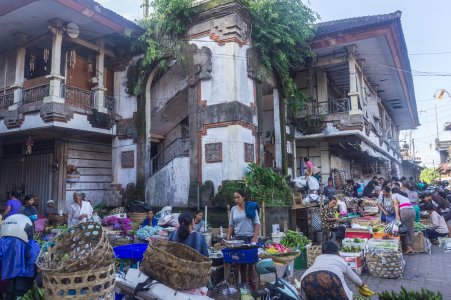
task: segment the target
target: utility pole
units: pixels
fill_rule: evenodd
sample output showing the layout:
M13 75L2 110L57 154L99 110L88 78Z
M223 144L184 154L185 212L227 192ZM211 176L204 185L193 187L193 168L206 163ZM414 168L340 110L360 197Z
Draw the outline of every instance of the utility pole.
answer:
M149 0L143 0L143 5L142 3L143 11L143 16L145 20L149 15Z
M437 110L437 106L435 103L435 112L436 126L437 136L437 140L439 140L439 129L438 125Z

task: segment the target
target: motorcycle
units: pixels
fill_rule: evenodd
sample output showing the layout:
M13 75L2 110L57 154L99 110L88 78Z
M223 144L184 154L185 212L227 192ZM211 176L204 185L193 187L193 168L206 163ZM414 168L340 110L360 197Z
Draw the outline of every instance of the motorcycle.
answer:
M297 291L286 279L291 271L289 266L287 266L283 274L282 279L278 277L276 268L274 263L272 259L264 259L257 263L256 268L256 272L260 275L271 274L275 274L276 278L274 282L270 282L265 289L257 290L252 293L254 298L257 298L265 300L302 300Z

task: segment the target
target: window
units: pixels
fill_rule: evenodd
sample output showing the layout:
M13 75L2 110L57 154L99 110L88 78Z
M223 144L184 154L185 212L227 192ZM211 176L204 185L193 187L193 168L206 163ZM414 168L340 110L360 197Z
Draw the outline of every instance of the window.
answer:
M16 57L16 56L15 52L14 54L4 55L0 56L0 90L2 89L6 89L10 87L14 84L15 80Z

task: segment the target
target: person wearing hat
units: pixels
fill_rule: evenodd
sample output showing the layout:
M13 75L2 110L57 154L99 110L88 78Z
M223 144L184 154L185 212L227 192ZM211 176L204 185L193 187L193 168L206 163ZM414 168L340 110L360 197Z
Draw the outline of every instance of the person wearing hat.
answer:
M339 247L334 241L328 241L322 244L322 254L317 257L314 263L303 275L301 279L301 293L304 299L353 299L353 294L347 285L344 276L348 277L353 284L358 287L362 287L365 285L362 281L339 255Z
M45 214L45 216L56 215L58 213L56 208L54 206L54 200L48 200L46 204L46 206L44 210Z

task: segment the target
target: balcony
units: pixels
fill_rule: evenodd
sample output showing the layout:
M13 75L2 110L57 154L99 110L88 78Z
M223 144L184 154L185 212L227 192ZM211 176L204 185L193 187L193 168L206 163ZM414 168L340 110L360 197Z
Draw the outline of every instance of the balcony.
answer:
M8 93L4 94L1 94L0 97L0 110L2 109L6 109L14 103L14 93Z
M86 90L71 86L67 85L62 85L62 90L61 97L65 99L65 104L73 107L82 108L89 108L94 107L94 94L92 91Z
M333 99L323 102L311 102L306 104L306 110L303 111L304 116L311 115L319 116L333 114L338 113L349 112L351 108L350 102L349 98L345 98L341 99Z
M174 141L168 146L160 153L151 158L151 176L157 172L176 157L189 155L189 138L179 138Z
M50 86L49 84L45 84L41 85L29 88L23 90L22 97L22 104L26 104L31 103L42 101L44 97L49 96L49 92Z

